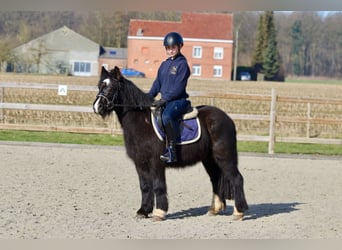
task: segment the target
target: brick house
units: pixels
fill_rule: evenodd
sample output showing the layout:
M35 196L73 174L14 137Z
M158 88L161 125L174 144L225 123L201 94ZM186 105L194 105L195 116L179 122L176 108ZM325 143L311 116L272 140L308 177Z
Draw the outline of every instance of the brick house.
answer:
M127 67L136 69L145 73L147 77L155 78L161 62L165 60L167 56L163 44L163 38L168 32L175 31L180 33L184 39L184 45L182 52L187 58L193 77L202 78L208 78L231 79L233 44L233 14L196 13L184 12L181 17L181 21L177 22L165 21L158 21L130 19L128 35L127 62Z

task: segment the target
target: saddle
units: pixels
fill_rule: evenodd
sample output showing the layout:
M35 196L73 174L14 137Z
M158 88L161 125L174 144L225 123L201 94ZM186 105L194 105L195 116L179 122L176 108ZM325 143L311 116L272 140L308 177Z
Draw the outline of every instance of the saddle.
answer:
M195 107L190 107L187 113L185 113L180 121L180 139L176 143L180 145L189 144L198 141L201 136L201 132L200 123L198 117L198 109ZM162 122L162 117L163 108L159 108L151 107L151 116L152 126L157 136L161 141L165 141L165 133L164 128Z

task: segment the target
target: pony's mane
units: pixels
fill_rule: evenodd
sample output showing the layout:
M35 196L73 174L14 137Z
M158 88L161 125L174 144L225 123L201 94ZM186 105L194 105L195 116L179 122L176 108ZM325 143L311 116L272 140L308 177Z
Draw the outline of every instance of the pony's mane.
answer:
M151 96L144 92L139 88L131 81L123 77L122 78L122 82L120 87L121 89L122 97L124 102L131 105L149 105L152 103L153 99Z

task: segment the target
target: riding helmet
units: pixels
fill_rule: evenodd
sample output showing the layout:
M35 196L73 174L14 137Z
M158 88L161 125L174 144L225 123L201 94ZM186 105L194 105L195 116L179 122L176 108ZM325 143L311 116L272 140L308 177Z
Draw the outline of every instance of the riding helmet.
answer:
M164 46L170 46L179 45L183 46L183 39L181 35L179 33L175 32L171 32L167 34L164 38Z

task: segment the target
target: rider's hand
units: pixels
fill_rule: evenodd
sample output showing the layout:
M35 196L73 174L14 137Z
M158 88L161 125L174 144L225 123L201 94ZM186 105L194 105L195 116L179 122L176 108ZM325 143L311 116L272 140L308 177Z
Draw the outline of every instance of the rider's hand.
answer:
M157 100L152 103L152 107L154 107L158 108L166 104L166 101L162 99L158 100Z

